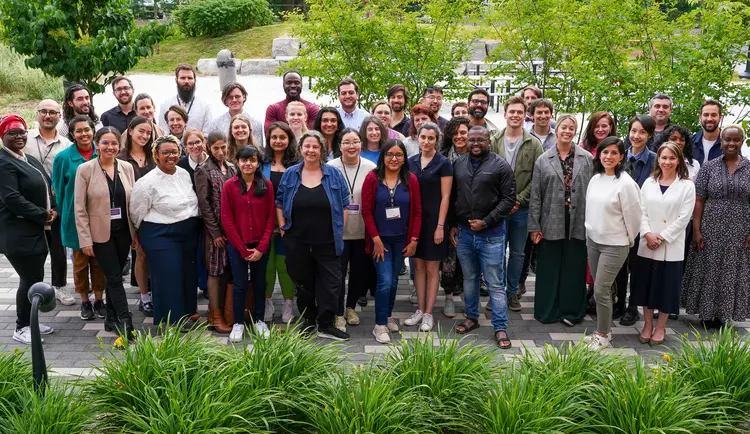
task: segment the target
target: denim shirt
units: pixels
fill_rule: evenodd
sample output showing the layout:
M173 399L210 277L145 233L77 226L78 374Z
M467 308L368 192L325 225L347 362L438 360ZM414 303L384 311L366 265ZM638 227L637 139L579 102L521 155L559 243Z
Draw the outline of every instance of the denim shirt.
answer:
M322 183L331 206L332 222L336 255L340 256L343 252L344 246L343 234L344 230L344 211L349 205L349 190L342 173L334 167L323 163L321 167L323 172ZM305 162L302 162L288 168L284 173L280 182L276 196L276 207L282 209L282 214L286 223L280 228L285 231L293 225L292 206L294 197L298 190L301 183L301 171Z

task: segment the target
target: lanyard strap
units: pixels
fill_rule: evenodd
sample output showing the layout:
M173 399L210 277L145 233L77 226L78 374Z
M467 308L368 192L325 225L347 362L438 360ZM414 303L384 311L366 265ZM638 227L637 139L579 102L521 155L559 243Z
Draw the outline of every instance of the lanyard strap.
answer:
M347 171L346 166L343 162L343 160L340 162L342 162L342 166L344 166L344 174L349 187L350 195L350 200L352 200L353 202L354 196L354 186L356 182L361 164L361 157L359 157L358 166L357 164L357 169L354 176L353 181L350 182Z
M396 189L400 183L400 179L397 179L397 181L394 187L390 189L390 187L384 179L384 183L388 189L389 197L390 195L390 203L391 207L395 207L395 195Z
M189 115L195 98L195 97L196 96L193 96L190 101L186 110ZM182 106L182 102L180 100L179 94L177 97L177 101L178 105Z
M108 189L110 193L111 204L111 208L115 208L115 193L117 189L117 182L118 178L117 173L117 162L115 159L114 166L114 175L112 180L113 186L109 184L109 178L106 172L101 163L101 159L97 159L98 163L107 183Z

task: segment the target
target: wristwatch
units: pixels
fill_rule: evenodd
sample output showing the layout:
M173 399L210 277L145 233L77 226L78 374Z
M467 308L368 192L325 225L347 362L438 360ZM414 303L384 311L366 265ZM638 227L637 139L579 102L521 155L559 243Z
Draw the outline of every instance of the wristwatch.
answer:
M487 227L487 222L483 220L482 221L482 229L486 229Z

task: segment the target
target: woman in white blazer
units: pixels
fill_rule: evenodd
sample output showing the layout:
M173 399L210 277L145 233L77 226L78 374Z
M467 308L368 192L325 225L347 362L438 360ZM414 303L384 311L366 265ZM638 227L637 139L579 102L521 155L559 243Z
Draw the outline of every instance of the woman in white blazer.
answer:
M657 149L657 166L652 174L644 183L641 190L642 219L640 229L641 242L638 251L639 260L632 274L632 285L633 301L644 310L645 324L639 338L640 342L654 345L662 344L665 337L665 325L670 314L679 314L680 293L685 246L686 229L692 215L695 202L695 184L690 180L689 172L679 145L671 141L667 141ZM660 311L655 329L653 325L653 310Z

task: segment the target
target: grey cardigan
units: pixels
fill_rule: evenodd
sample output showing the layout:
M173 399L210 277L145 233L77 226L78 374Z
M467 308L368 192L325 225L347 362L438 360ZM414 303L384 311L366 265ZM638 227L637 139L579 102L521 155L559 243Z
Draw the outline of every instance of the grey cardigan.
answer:
M585 229L585 212L586 194L589 182L593 174L593 158L591 154L579 146L572 145L575 152L571 195L569 235L565 234L564 188L562 167L558 154L557 147L552 147L541 155L535 162L531 188L529 208L528 227L528 232L542 232L544 239L551 240L561 240L569 237L575 239L586 240Z

